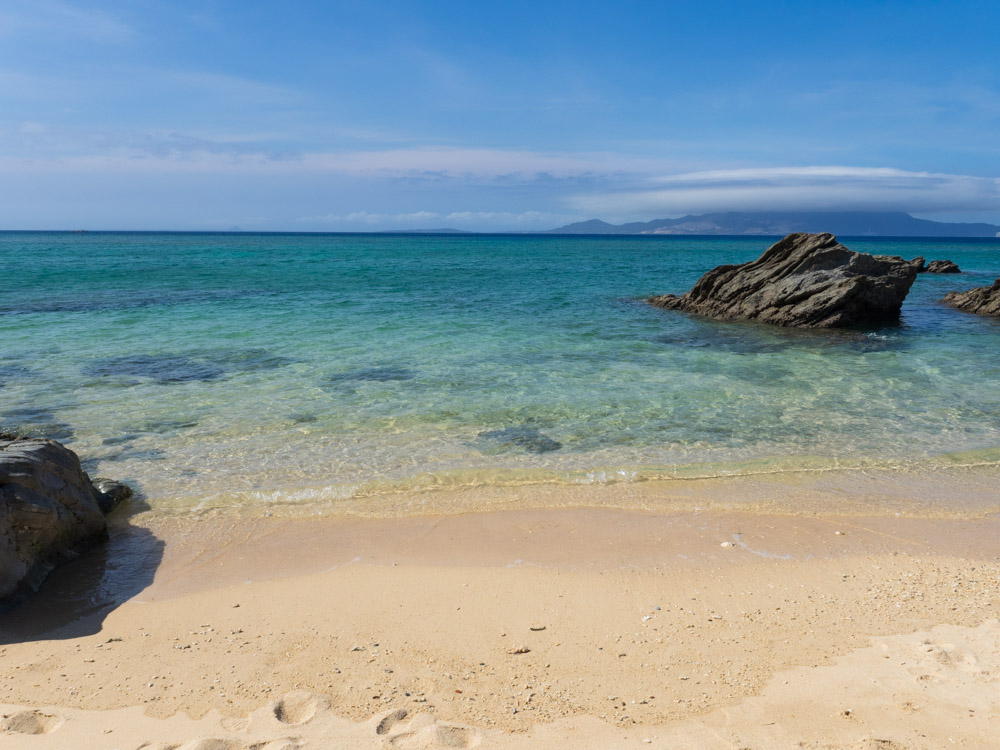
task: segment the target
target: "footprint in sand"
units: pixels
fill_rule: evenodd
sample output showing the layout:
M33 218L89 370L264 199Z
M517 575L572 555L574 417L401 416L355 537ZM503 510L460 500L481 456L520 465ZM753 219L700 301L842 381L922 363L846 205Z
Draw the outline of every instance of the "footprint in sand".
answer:
M287 694L273 705L273 715L282 724L295 725L306 723L319 713L329 710L330 706L329 700L324 696L302 691L295 691Z
M382 719L376 726L376 734L381 735L387 734L393 726L407 717L408 713L406 709L398 709L391 712Z
M161 750L301 750L301 746L298 741L290 738L283 738L253 743L248 745L236 740L216 738L200 738L181 745L174 745L164 746Z
M398 709L384 716L376 725L376 734L384 736L386 746L400 750L438 750L442 748L474 748L480 744L481 738L479 731L473 728L457 725L439 723L432 717L425 714L419 714L405 724L401 724L408 716L406 709Z
M4 715L0 721L0 731L10 734L18 734L37 735L51 733L60 727L64 721L62 717L48 714L34 710L24 710L8 715Z
M220 723L221 727L226 730L232 732L242 732L246 730L250 724L250 719L247 717L228 717L222 719Z
M199 738L179 746L177 750L245 750L245 746L238 741L218 738Z
M925 664L938 665L968 674L975 675L981 674L983 671L975 654L970 651L960 649L949 643L937 643L925 639L918 648L918 652Z
M258 743L247 747L246 750L300 750L303 746L296 740L284 738L263 743Z
M908 746L899 743L893 740L885 739L866 738L851 745L844 750L910 750Z
M403 732L390 738L388 742L389 746L401 750L438 750L442 748L474 748L480 744L481 738L479 731L473 728L455 725L437 724L412 732Z

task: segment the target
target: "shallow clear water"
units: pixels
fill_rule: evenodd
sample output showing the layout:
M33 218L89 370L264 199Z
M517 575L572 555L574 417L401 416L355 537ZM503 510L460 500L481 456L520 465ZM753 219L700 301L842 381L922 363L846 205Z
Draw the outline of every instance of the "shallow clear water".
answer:
M596 482L763 471L800 466L891 466L954 460L946 454L973 451L961 461L1000 460L1000 320L960 313L936 302L948 291L986 285L1000 275L1000 240L843 240L852 250L955 260L966 272L957 276L920 275L904 305L901 324L866 331L806 332L704 320L637 302L650 294L685 291L710 267L757 258L773 238L1 233L0 240L0 427L66 440L83 457L90 472L128 479L139 486L155 509L215 503L260 503L364 496L395 489L537 482Z

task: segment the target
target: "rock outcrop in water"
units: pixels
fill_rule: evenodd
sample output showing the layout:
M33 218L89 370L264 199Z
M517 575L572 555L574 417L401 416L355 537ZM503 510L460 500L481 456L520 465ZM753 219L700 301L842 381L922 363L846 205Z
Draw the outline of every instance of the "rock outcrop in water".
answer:
M924 270L926 273L951 274L961 272L959 266L952 261L948 260L935 260L929 262Z
M104 540L107 535L105 515L133 493L131 489L121 483L106 479L91 480L83 470L75 453L54 440L16 437L0 434L0 612L37 589L46 576L56 565L75 556L77 550Z
M964 292L950 292L941 300L946 304L961 310L982 315L993 316L1000 316L1000 277L991 286L974 288Z
M908 262L915 267L918 273L935 273L940 274L961 273L960 268L953 261L947 260L935 260L928 263L923 256L918 256L912 260Z
M690 291L682 296L666 295L649 298L649 303L662 308L680 310L722 320L750 320L783 326L813 328L847 327L896 320L905 297L916 277L917 269L912 263L896 256L876 256L852 251L839 243L833 235L796 233L787 236L770 247L758 260L738 265L719 266L702 276Z

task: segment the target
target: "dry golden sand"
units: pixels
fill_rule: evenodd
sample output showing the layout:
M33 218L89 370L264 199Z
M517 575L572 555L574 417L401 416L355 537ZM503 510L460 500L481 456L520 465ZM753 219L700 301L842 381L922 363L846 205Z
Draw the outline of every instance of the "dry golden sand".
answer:
M793 516L720 510L659 512L588 508L562 508L383 519L315 518L205 519L197 523L147 515L133 519L166 544L153 584L122 606L60 631L43 631L54 602L43 595L1 618L0 746L15 748L381 748L490 747L503 748L881 748L996 747L1000 739L1000 520L992 516L962 519L819 514Z

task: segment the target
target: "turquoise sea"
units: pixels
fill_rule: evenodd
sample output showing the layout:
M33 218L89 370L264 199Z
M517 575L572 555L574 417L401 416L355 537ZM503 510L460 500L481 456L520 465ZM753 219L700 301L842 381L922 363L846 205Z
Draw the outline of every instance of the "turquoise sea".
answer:
M955 311L937 302L948 291L989 284L1000 275L1000 240L840 239L854 250L958 262L963 275L917 277L897 325L847 332L782 330L753 324L715 322L643 305L645 295L686 291L702 273L718 264L753 260L777 238L743 237L73 233L0 233L0 428L61 439L79 453L91 473L130 480L154 510L340 502L418 488L638 482L658 478L728 475L805 468L927 466L1000 463L1000 321Z

